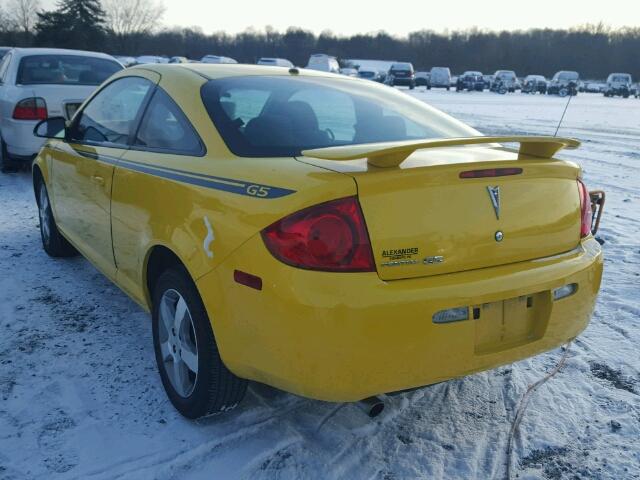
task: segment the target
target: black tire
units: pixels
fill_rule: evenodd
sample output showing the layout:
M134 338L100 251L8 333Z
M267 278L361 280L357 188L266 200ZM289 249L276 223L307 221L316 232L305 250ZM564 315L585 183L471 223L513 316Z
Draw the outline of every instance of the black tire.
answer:
M5 142L0 138L0 171L3 173L14 173L18 171L18 167L16 163L10 159L7 150Z
M70 257L75 256L78 252L62 235L57 227L52 211L46 186L43 180L36 182L36 195L39 214L39 224L43 248L48 255L52 257Z
M153 293L152 324L155 355L162 383L173 406L185 417L193 419L228 411L236 407L245 395L248 381L238 377L228 370L222 361L205 307L195 285L183 267L173 267L163 272L156 282ZM197 361L197 373L187 371L193 384L189 393L183 395L176 390L167 371L168 367L161 348L162 322L160 310L165 295L177 293L185 302L192 321L188 330L196 347ZM176 362L174 356L171 365Z

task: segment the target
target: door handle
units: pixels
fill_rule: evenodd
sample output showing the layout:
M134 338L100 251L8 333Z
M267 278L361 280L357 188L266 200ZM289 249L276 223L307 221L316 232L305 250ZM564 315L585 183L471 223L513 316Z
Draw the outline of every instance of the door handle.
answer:
M91 181L96 184L100 186L104 186L105 182L104 178L100 176L96 175L92 175L91 177Z

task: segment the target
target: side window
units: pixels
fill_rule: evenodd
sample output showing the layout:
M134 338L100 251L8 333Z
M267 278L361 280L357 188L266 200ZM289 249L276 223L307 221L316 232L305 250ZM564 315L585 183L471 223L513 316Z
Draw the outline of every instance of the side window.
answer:
M6 80L5 78L6 76L12 55L11 53L7 53L2 59L0 62L0 84L3 84Z
M135 127L136 119L147 94L153 88L154 84L148 80L138 77L126 77L112 82L97 94L83 110L74 124L70 136L72 141L95 143L104 143L123 146L127 145Z
M158 88L153 95L145 113L135 140L134 145L145 148L169 151L177 153L198 154L202 153L202 144L194 129L180 109L170 97L162 89Z

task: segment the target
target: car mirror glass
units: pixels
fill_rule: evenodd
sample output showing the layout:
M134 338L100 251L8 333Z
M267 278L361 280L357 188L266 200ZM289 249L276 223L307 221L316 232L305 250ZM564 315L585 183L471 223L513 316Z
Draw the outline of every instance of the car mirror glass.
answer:
M34 136L42 138L57 138L62 139L65 137L66 125L66 119L63 117L53 117L40 121L34 128Z

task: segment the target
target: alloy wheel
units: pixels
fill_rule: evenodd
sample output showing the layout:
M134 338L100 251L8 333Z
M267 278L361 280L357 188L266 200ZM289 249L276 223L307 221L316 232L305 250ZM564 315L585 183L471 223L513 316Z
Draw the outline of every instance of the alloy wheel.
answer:
M159 342L164 370L173 388L180 397L187 398L192 394L196 384L198 373L198 351L194 325L192 317L186 302L180 293L173 289L168 289L163 294L160 303L158 328Z

